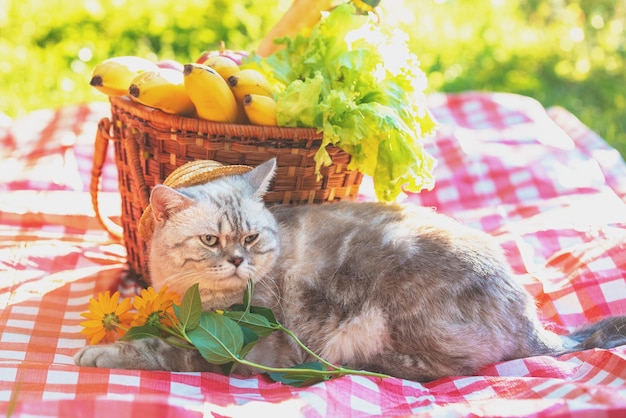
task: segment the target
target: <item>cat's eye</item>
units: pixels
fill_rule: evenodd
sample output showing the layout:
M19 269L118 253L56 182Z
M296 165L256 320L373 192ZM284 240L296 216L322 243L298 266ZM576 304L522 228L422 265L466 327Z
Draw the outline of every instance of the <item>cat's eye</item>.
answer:
M245 237L244 240L245 244L250 244L256 240L258 238L259 234L253 234Z
M201 242L205 245L209 247L213 247L219 244L219 239L217 236L213 235L201 235L200 238Z

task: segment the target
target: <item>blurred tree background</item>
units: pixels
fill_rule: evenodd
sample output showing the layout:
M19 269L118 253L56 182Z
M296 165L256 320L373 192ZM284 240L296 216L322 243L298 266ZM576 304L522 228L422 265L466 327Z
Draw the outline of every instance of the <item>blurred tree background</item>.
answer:
M386 22L402 28L409 35L411 50L416 53L429 77L429 91L452 92L471 90L512 92L534 97L545 106L560 105L568 109L626 156L626 2L609 0L384 0ZM270 0L262 2L250 0L86 0L82 1L52 0L0 0L0 88L2 92L0 111L11 117L16 117L35 109L72 103L107 100L88 85L91 70L96 63L110 56L132 54L154 59L171 58L184 62L194 60L202 51L217 48L222 39L230 49L253 50L266 32L289 6L292 0Z

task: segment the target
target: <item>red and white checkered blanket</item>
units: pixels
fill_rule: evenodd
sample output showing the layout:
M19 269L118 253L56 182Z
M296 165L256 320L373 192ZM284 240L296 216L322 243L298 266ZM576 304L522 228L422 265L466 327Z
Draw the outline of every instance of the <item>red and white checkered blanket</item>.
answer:
M80 368L73 364L72 355L86 343L78 325L91 297L104 290L122 288L126 248L103 231L93 216L88 187L96 123L109 112L106 102L37 112L0 127L0 415L11 413L13 417L129 416L192 417L251 416L355 417L384 416L526 416L541 417L626 416L626 346L608 350L590 350L557 358L537 357L492 364L475 376L453 376L425 384L393 378L383 380L349 376L299 389L273 382L263 376L248 378L201 373L179 373ZM505 251L517 277L534 296L545 324L562 333L587 322L613 315L626 314L626 165L618 153L563 108L545 109L532 99L512 94L469 93L430 96L430 108L443 126L428 148L439 161L435 175L437 183L433 191L407 196L408 201L432 207L496 236ZM113 158L105 166L101 199L104 213L115 216L121 211ZM367 178L361 189L361 200L373 199Z

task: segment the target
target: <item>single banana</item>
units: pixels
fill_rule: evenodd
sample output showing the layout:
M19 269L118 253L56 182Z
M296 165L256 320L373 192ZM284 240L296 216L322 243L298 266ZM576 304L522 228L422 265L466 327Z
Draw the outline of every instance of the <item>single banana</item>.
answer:
M379 4L381 0L352 0L353 4L360 10L364 12L370 12L374 10Z
M243 69L232 75L228 79L228 83L238 102L242 102L247 94L252 94L263 95L269 97L274 98L272 86L265 76L257 70L249 68L250 69Z
M132 80L137 74L145 71L158 69L157 65L151 61L137 56L119 56L109 58L97 64L93 70L90 85L99 91L109 96L120 96L128 94L128 89Z
M208 66L196 63L190 63L184 65L184 82L185 88L191 100L194 104L199 117L210 121L232 123L236 122L238 117L237 110L237 104L233 94L227 83L215 70Z
M265 95L253 94L248 94L244 96L243 105L245 112L250 122L255 125L273 126L277 125L276 113L277 103L274 99Z
M188 94L185 88L184 81L184 76L182 72L178 70L169 68L159 68L158 70L142 72L135 76L132 81L128 90L132 99L142 104L159 109L167 113L187 116L191 116L195 115L195 107Z
M211 55L206 58L202 64L206 65L212 68L222 76L226 80L232 75L240 71L240 66L231 59L226 56L222 55Z

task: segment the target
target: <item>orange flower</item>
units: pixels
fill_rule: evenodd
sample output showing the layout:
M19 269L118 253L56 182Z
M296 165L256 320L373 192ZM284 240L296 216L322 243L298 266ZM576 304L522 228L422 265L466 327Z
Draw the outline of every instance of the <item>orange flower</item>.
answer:
M168 292L166 285L158 293L151 287L141 290L141 295L134 298L133 305L138 311L133 320L130 326L155 325L162 325L166 327L173 326L172 320L176 319L174 314L173 305L180 305L180 296L173 292Z
M83 326L81 333L86 335L92 345L101 342L111 342L115 340L115 333L119 336L123 336L129 327L134 314L128 311L131 309L131 304L129 299L124 299L119 303L120 293L116 292L111 296L109 290L104 293L99 293L97 298L91 298L89 304L89 311L80 315L87 319L79 325Z

